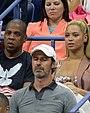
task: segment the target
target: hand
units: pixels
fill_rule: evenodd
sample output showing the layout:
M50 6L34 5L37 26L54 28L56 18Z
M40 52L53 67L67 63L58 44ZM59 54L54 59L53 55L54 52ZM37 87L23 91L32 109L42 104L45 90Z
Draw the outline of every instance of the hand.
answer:
M68 87L76 94L78 93L78 88L71 82L67 82L63 84L66 85Z

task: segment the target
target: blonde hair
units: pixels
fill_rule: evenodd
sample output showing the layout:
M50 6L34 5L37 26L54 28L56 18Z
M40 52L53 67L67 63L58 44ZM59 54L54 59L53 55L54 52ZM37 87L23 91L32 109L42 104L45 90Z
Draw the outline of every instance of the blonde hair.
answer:
M89 33L89 28L87 24L84 20L73 20L69 22L66 28L67 29L69 25L75 25L79 26L82 32L83 33L88 35L89 37L88 31Z
M86 44L85 42L84 51L85 55L89 58L90 58L90 34L89 27L85 21L83 20L73 20L69 22L66 28L67 31L67 28L71 25L75 25L79 26L83 34L86 34L88 38ZM67 55L69 55L69 51L67 47Z

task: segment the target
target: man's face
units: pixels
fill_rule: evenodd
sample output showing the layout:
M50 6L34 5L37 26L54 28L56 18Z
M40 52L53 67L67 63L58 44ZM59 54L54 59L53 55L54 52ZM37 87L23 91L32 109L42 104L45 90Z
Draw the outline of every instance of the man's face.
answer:
M51 70L53 65L51 58L47 57L42 51L38 51L34 53L32 57L32 66L34 74L36 78L44 78L51 74Z
M16 52L22 49L23 42L25 41L25 33L23 31L23 27L21 25L13 23L10 23L7 28L5 32L4 38L4 42L6 51L11 52Z

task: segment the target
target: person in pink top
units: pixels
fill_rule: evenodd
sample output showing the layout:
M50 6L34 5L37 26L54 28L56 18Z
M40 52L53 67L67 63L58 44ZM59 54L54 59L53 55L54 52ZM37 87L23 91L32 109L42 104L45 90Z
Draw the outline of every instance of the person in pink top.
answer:
M64 36L65 30L68 22L70 21L69 17L68 13L69 14L68 4L67 0L43 0L42 3L42 16L41 21L37 22L32 22L34 23L30 22L28 25L27 30L27 36ZM55 45L56 55L57 55L56 58L59 59L65 58L66 54L66 50L65 43L64 41L56 41ZM23 50L30 52L31 52L32 49L37 46L43 43L44 44L51 45L51 42L49 41L26 41L23 46Z

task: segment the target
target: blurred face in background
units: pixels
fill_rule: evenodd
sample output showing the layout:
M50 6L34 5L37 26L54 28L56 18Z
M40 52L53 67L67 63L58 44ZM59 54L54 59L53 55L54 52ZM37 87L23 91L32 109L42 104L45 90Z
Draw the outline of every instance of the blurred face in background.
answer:
M54 21L56 21L60 19L62 19L64 10L64 8L63 4L61 0L46 0L45 3L45 8L48 18Z

